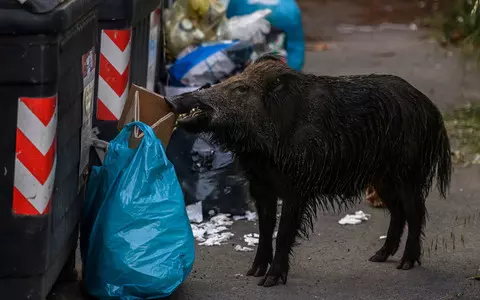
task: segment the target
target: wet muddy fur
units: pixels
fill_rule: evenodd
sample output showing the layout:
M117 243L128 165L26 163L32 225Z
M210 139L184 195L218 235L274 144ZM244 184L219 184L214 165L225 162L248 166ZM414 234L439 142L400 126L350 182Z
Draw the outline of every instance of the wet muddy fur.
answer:
M250 190L258 211L260 239L256 255L247 275L262 277L258 285L273 286L280 282L286 283L289 270L289 259L297 236L307 237L313 226L317 211L350 207L360 201L367 186L372 185L390 213L391 219L385 244L369 260L373 262L383 262L396 253L406 224L408 224L408 234L405 248L397 269L410 270L416 262L420 264L421 240L426 219L425 200L435 178L441 195L445 197L451 178L451 157L449 141L440 112L426 96L401 78L388 75L375 75L332 77L302 74L288 68L274 56L268 55L257 60L241 74L209 88L170 99L173 105L183 102L182 112L200 104L208 113L202 121L182 125L191 132L212 131L216 140L236 154L250 181ZM272 246L272 237L276 223L277 197L283 200L275 251Z

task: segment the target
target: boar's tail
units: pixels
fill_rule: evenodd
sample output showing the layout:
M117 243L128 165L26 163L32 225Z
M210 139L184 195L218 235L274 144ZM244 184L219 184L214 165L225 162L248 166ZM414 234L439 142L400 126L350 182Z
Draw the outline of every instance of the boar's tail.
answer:
M449 139L446 130L443 125L441 130L437 144L437 187L442 197L445 198L450 185L452 169L451 155L451 151Z

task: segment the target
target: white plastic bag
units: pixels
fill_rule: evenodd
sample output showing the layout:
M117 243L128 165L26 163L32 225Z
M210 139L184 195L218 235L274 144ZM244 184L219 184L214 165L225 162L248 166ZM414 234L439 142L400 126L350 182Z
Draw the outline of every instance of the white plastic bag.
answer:
M255 44L262 44L266 42L266 35L271 31L271 23L265 18L272 13L270 9L262 9L254 12L254 13L242 16L236 16L229 19L219 30L217 35L220 39L233 40L249 41Z

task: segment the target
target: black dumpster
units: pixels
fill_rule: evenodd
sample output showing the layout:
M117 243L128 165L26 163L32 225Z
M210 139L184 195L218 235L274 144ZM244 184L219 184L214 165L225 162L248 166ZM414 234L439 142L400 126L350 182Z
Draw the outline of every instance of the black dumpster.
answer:
M132 83L144 87L155 92L155 80L157 72L156 68L157 64L162 7L161 0L105 0L101 2L99 16L99 28L100 43L97 48L98 58L98 82L95 95L96 99L94 126L99 129L99 138L108 141L112 140L118 133L117 124L122 112L129 88Z
M0 0L0 85L2 125L0 129L0 162L2 175L0 179L0 290L1 299L44 299L61 272L71 279L75 279L74 265L76 244L78 239L78 224L84 195L85 179L84 172L88 164L89 150L87 133L91 123L95 73L95 46L97 39L97 0L71 0L59 5L44 6L41 14L35 14L35 0L29 0L27 4L22 6L19 1Z

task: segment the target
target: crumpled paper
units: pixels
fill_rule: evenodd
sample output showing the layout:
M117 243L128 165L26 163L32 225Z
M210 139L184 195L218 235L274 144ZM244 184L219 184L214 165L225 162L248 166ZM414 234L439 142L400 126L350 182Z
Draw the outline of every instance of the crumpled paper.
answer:
M341 225L356 225L368 220L371 216L370 214L366 214L362 211L358 211L354 213L356 214L350 215L348 214L337 222Z
M228 231L233 222L231 219L229 214L218 214L210 219L208 222L197 224L191 224L192 231L195 239L200 242L199 245L210 246L218 246L223 244L229 240L234 234Z

